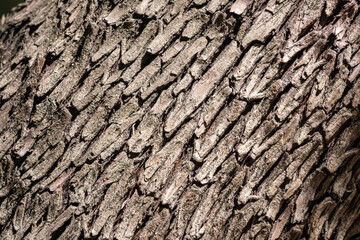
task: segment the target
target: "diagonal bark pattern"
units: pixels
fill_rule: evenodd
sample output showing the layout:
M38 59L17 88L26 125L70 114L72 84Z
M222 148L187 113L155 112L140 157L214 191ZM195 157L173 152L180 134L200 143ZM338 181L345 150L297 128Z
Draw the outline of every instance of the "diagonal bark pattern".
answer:
M11 15L1 20L0 37L0 239L230 239L355 239L360 237L360 1L350 0L235 0L125 0L108 1L28 0Z

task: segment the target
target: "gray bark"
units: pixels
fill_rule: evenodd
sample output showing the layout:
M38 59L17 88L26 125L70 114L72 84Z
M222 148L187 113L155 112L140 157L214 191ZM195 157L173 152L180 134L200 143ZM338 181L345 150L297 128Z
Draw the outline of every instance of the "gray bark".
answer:
M0 239L9 239L280 239L360 239L360 20L359 1L351 0L235 0L127 0L107 1L29 0L16 8L14 13L1 20L0 37Z

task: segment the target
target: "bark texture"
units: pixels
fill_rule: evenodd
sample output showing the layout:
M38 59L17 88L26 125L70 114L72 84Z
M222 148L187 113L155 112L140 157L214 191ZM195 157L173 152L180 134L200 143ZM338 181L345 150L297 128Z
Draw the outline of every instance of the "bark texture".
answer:
M360 23L359 0L235 0L104 0L28 0L11 15L1 20L0 37L0 239L7 239L218 239L359 239L360 235Z

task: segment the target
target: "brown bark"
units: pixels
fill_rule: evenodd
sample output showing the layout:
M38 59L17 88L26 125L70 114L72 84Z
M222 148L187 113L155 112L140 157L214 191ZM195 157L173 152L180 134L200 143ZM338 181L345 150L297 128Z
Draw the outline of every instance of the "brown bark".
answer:
M360 36L359 0L278 0L262 1L236 0L127 0L107 1L29 0L0 22L0 239L11 239L278 239L360 239Z

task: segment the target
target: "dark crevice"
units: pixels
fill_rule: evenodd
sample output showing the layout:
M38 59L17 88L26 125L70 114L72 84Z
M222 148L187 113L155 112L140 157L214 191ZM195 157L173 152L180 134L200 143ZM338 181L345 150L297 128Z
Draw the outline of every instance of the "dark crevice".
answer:
M85 30L84 34L81 38L78 44L78 46L74 59L75 62L78 62L82 54L86 41L86 39L91 33L92 32L91 25L88 25Z
M282 219L280 218L281 216L289 206L290 203L288 198L287 200L281 199L280 208L276 215L275 219ZM291 212L294 212L292 208Z
M189 160L191 161L193 165L192 176L194 176L198 170L199 169L203 166L203 163L201 162L196 161L192 158Z
M331 33L328 38L324 46L320 52L317 57L317 61L319 58L326 50L331 49L332 45L333 46L336 39L336 38L335 34ZM332 59L328 59L329 61Z
M47 66L51 66L54 62L59 62L59 59L62 54L61 52L59 55L53 55L52 53L48 53L45 58L45 62L42 71L41 69L41 73Z
M213 65L213 64L219 56L231 42L232 40L230 36L226 36L228 37L225 37L221 44L218 48L218 51L214 54L212 58L207 60L209 63L204 69L202 72L202 73L206 73Z
M20 35L19 32L24 28L22 27L28 26L26 25L30 22L30 18L29 17L25 19L20 22L20 24L16 25L15 24L12 28L13 34L14 36L19 35Z
M136 40L144 31L144 30L152 20L155 20L155 16L151 18L144 18L144 17L139 15L135 13L132 15L135 16L135 15L139 17L140 18L134 17L132 18L137 19L139 19L140 20L139 27L137 30L136 36L135 34L133 37L133 39ZM126 50L128 50L127 48Z
M34 25L29 25L29 35L32 36L33 36L33 35L38 28L43 24L41 22L40 24Z
M302 29L298 36L297 41L301 40L304 37L309 33L310 33L314 30L312 29L314 25L317 20L318 19L315 19L306 26Z
M28 151L25 155L21 157L22 156L19 156L12 151L11 153L12 159L14 163L15 166L19 169L23 163L24 163L27 158L31 153L31 151Z
M256 159L252 158L248 153L244 158L244 162L243 160L245 166L249 167L249 168L254 164Z
M27 85L25 92L23 96L25 96L23 98L23 102L26 102L29 98L31 94L33 91L32 87L28 86Z
M227 181L223 184L222 185L220 189L219 194L223 192L223 191L229 187L229 185L239 171L240 169L239 165L237 165L231 172L227 173L229 176ZM229 191L225 193L225 198L226 200L229 194L230 194L231 190L227 190ZM233 153L230 154L235 158L235 154ZM231 158L231 157L232 156L228 157ZM215 173L214 175L216 175Z
M237 14L233 13L232 15L234 16L235 20L235 24L233 30L234 28L233 34L235 37L236 39L236 35L237 36L241 26L243 23L243 19L241 15L240 18Z
M164 239L168 239L169 234L171 233L173 224L175 224L176 217L175 212L175 211L174 209L171 213L171 215L168 226L169 226L169 227L165 235L164 234Z
M359 240L360 238L360 232L356 234L351 236L346 236L345 239ZM360 220L358 217L357 220L354 221L353 226L356 227L356 226L354 225L359 222L360 222ZM356 228L360 228L360 227L358 227Z
M26 230L23 235L24 237L28 236L27 235L31 233L33 225L31 224ZM25 239L27 238L24 238L24 240Z
M72 117L71 116L71 121L74 121L76 118L80 113L71 103L69 107L67 107L67 108L70 113Z
M69 218L68 220L64 222L65 223L53 232L51 234L51 240L55 240L59 238L69 225L70 225L72 218Z
M83 86L85 81L89 76L91 72L91 70L85 70L82 74L78 82L77 88L79 89Z
M251 227L255 225L258 221L258 217L256 215L252 215L250 219L242 230L241 232L242 232L241 236L240 235L239 240L240 240L240 239L242 235L243 237L250 229L251 231Z
M291 182L291 179L286 176L285 176L284 180L279 187L281 189L285 189L287 185Z
M18 62L13 63L10 67L11 72L12 71L19 66L23 67L24 66L28 66L29 64L29 58L25 56ZM28 69L28 67L25 68Z
M240 123L241 115L239 115L239 117L234 121L229 123L222 135L219 138L214 146L209 152L209 153L204 156L203 159L204 159L210 154L217 149L217 147L224 139L228 137L234 128L234 127ZM229 153L225 156L224 161L230 157L233 153L233 151L229 151ZM222 166L222 164L220 164L216 170L214 174L214 176L219 172ZM233 145L236 146L237 142Z
M331 22L334 26L336 22L340 17L340 13L344 8L344 6L349 2L346 0L340 0L338 4L332 14L328 17L327 18L325 12L326 4L326 0L325 2L324 9L323 7L320 19L320 24L323 28L324 27L330 24Z
M147 223L148 222L152 219L152 216L147 214L143 220L140 226L137 226L136 231L135 229L135 234L131 240L138 240L139 238L139 236L142 230L143 230Z
M328 141L328 143L332 142L334 140L335 143L340 137L344 131L350 127L352 123L352 119L350 117L336 132Z
M292 57L287 63L280 63L280 68L276 77L274 78L280 78L292 67L294 67L294 62L295 64L296 60L299 60L303 54L310 46L307 47L299 51L293 56Z
M146 52L142 59L141 60L141 67L142 69L149 65L156 57L157 55L149 53L150 52Z
M261 186L264 181L269 178L270 175L273 171L282 161L286 160L286 155L284 151L277 160L271 165L269 169L263 169L266 170L265 174L263 174L263 175L259 181L254 188L257 192L258 187Z

